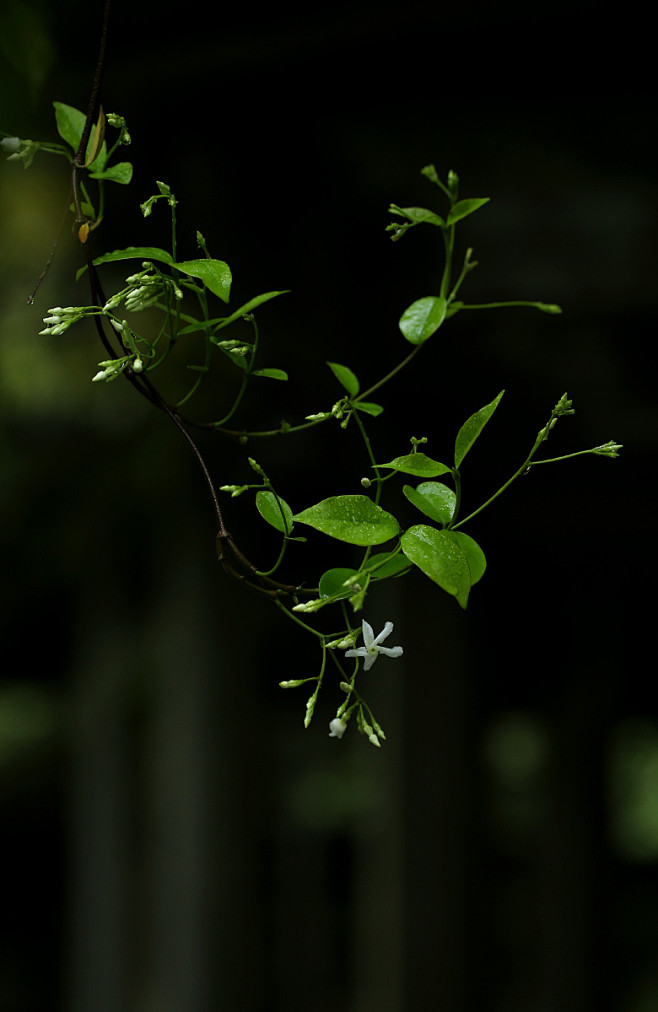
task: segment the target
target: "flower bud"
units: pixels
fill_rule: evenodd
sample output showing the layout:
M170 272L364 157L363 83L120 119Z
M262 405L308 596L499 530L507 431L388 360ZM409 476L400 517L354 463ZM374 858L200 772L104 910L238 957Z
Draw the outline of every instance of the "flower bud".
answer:
M4 152L10 155L16 153L20 150L22 143L18 137L6 137L0 142L0 146Z
M330 723L330 737L342 738L346 730L346 725L340 718L336 717Z

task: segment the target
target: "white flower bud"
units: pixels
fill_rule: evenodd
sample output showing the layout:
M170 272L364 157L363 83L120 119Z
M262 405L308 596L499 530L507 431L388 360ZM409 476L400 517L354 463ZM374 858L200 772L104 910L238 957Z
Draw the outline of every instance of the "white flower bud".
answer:
M0 143L2 150L9 154L14 154L20 150L22 143L18 137L5 137Z
M346 730L346 725L340 718L336 717L330 723L330 737L342 738Z

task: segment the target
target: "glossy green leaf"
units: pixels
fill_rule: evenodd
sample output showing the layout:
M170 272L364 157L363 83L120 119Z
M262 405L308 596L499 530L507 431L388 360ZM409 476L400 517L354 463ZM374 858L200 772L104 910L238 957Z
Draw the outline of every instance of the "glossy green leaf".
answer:
M294 519L339 540L361 546L382 544L399 534L399 525L396 519L364 495L342 495L328 498L296 515Z
M256 495L256 506L263 519L278 531L286 535L290 534L293 528L293 517L291 508L281 497L277 498L270 490L259 490Z
M501 391L492 402L470 416L460 429L457 435L455 443L455 467L458 468L478 437L486 424L493 414L505 391Z
M486 558L481 548L471 537L460 531L451 531L452 535L456 539L466 558L468 563L471 576L471 585L473 585L481 579L486 569Z
M471 214L488 202L491 198L469 198L457 202L452 208L447 218L447 224L451 225Z
M428 517L445 525L449 524L453 518L456 502L456 496L454 491L444 484L436 482L423 482L414 489L406 484L403 488L403 492L407 499Z
M283 381L288 381L288 374L283 370L276 368L264 368L252 371L251 375L258 376Z
M335 568L325 572L321 577L319 581L319 596L322 598L333 598L340 599L348 597L355 593L354 588L345 587L343 582L352 577L357 575L357 570L349 568Z
M356 401L353 405L356 409L365 413L371 416L376 417L381 414L384 410L382 406L374 402Z
M209 258L203 258L173 263L176 269L185 274L201 280L208 289L226 303L229 299L232 277L230 269L225 262Z
M427 296L416 301L406 309L399 321L399 328L406 339L411 343L417 345L423 343L437 331L446 318L447 304L446 299L441 296Z
M409 529L402 535L401 542L403 553L432 580L448 593L455 597L462 608L466 607L471 586L473 582L468 556L463 547L463 543L457 533L449 530L438 530L427 525L418 525Z
M334 375L338 381L348 393L349 397L355 397L358 393L360 389L360 384L356 376L351 369L346 366L333 362L327 362Z
M89 173L93 179L102 179L116 182L123 185L129 184L132 178L133 170L132 164L128 162L123 162L109 166L101 171Z
M403 473L424 477L434 477L450 472L451 468L429 457L425 454L420 452L400 456L395 458L389 463L377 465L377 467L384 468L390 468Z

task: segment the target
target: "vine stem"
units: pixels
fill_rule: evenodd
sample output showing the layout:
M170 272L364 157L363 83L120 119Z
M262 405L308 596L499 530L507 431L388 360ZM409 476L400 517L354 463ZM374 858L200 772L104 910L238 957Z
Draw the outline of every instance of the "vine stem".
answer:
M410 363L420 350L423 344L420 344L415 346L409 354L396 366L377 382L355 398L355 402L361 400L367 397L375 391L385 384Z
M164 411L185 439L200 467L210 494L218 527L217 538L218 558L226 570L252 588L275 598L280 594L294 594L297 588L273 580L266 574L261 574L240 550L232 538L225 523L217 492L208 467L202 453L175 410L166 403L148 378L128 367L123 374L142 396ZM71 186L77 226L81 226L86 221L81 208L79 172L84 168L85 156L92 125L97 116L100 105L99 99L105 59L111 6L111 0L105 0L103 23L99 51L87 113L80 143L72 164ZM87 263L92 302L100 309L106 302L86 237L79 232ZM94 316L96 329L106 350L111 357L117 358L117 353L106 333L100 316ZM243 571L236 570L224 549L224 545L228 546L232 557ZM175 244L175 219L174 215L172 239Z

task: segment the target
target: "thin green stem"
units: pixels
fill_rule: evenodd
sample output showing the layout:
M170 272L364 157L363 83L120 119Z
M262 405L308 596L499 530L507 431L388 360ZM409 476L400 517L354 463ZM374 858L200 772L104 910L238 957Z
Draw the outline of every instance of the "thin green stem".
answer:
M279 598L275 598L274 601L277 607L292 621L299 626L312 634L321 640L322 640L324 646L325 635L309 625L302 620L288 608L283 603Z
M578 456L591 454L597 452L593 449L589 449L585 450L577 451L559 457L544 459L535 461L533 460L529 466L536 466L542 464L558 462Z
M446 262L444 267L441 281L440 292L441 297L447 300L449 291L453 254L454 246L455 226L453 225L443 230Z
M530 465L535 452L544 440L544 430L541 431L531 451L523 463L505 483L488 499L478 508L458 523L451 526L453 530L459 528L479 514L500 496Z
M382 378L353 399L357 402L366 398L385 384L410 363L420 350L423 345L416 345L408 355Z

